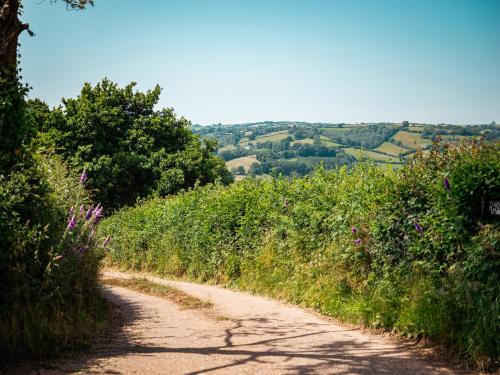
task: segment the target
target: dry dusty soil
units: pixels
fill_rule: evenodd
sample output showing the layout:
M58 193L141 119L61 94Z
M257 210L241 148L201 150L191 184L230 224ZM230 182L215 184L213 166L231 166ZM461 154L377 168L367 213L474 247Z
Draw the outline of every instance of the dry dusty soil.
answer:
M105 297L116 306L121 318L121 327L105 340L100 340L94 349L74 359L59 362L33 372L40 374L209 374L447 374L466 373L439 362L421 357L416 352L388 337L337 323L300 308L283 304L272 300L211 286L165 280L149 276L153 282L174 286L188 294L213 303L213 309L184 309L171 301L115 286L104 286ZM105 276L115 278L130 278L130 274L107 271Z

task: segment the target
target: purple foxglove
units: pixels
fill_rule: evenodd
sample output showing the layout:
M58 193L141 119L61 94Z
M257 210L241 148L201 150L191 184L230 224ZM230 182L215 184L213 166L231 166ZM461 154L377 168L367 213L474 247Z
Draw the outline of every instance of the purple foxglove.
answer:
M81 176L80 177L80 181L83 185L87 180L88 176L85 169L82 172Z
M444 178L443 182L445 189L449 191L451 188L450 182L449 182L448 178Z
M76 223L76 219L74 214L69 221L68 224L67 228L70 232L71 231L74 229Z
M88 220L92 217L93 211L93 206L90 206L87 211L85 215L85 219Z

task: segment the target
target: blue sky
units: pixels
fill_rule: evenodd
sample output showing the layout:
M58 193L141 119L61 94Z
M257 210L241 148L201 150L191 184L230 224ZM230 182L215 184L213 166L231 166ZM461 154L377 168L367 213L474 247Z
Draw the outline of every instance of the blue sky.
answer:
M95 0L95 7L82 12L67 11L62 1L52 4L47 0L24 0L24 21L30 24L37 37L21 36L23 78L33 87L31 95L56 106L62 97L76 97L84 81L94 83L106 77L122 85L135 80L141 90L151 88L158 83L163 89L160 106L173 107L177 114L199 124L284 120L340 122L397 121L403 120L439 123L479 123L500 122L500 0L136 0Z

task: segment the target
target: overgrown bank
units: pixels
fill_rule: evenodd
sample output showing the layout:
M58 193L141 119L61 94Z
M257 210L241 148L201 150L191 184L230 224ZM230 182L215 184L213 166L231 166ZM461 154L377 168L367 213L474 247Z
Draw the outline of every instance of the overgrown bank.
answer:
M480 366L496 366L499 354L499 312L500 226L497 218L487 215L486 202L500 199L500 148L498 143L489 145L473 142L454 148L436 144L429 156L420 155L399 171L363 165L331 172L319 170L312 176L298 179L246 180L228 187L210 185L172 198L149 200L134 208L123 209L102 223L99 230L113 237L108 259L117 266L234 285L252 291L268 294L313 307L326 314L345 320L370 326L397 330L401 334L416 337L424 335L450 346L461 355L474 359Z
M106 314L98 291L97 274L99 261L102 257L101 244L94 233L99 213L92 210L87 219L83 216L91 204L83 186L84 176L80 180L58 158L36 153L26 144L33 129L26 112L25 96L26 88L20 84L16 73L8 74L0 67L0 329L0 370L7 362L30 358L39 358L75 348L88 341L95 333Z
M100 213L90 208L91 204L77 177L70 174L62 163L56 159L25 154L22 160L5 175L0 175L0 369L7 362L17 362L22 359L38 359L73 350L87 345L107 320L107 308L101 296L98 281L98 267L103 255L102 244L95 234L95 229Z

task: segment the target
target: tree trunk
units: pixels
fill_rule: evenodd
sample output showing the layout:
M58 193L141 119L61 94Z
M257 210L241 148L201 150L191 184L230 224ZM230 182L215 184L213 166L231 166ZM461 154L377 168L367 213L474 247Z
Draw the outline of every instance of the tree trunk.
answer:
M17 56L18 38L21 32L28 29L28 24L24 24L19 20L18 15L20 4L20 0L0 0L0 71L4 72L8 69L16 66L17 60Z

